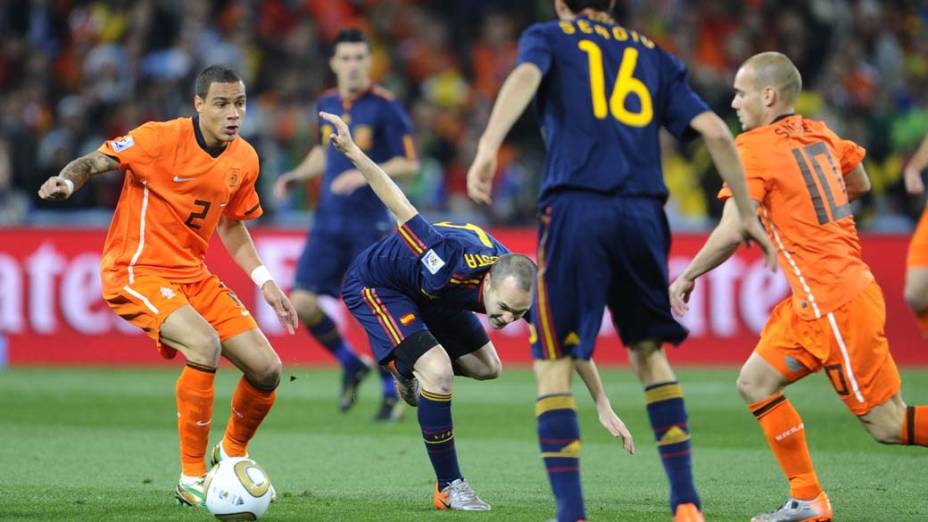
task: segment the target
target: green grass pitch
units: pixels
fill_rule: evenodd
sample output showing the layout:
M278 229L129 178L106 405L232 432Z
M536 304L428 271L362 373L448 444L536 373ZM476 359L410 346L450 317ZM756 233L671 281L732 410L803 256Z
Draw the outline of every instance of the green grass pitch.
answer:
M464 475L494 510L489 513L443 513L431 509L432 475L411 408L402 424L378 425L370 422L379 392L375 377L365 383L360 403L348 414L337 413L335 399L338 377L336 369L286 369L275 407L250 447L251 455L268 470L281 496L263 520L356 520L401 521L456 520L543 521L553 516L554 505L538 453L533 412L533 381L527 369L508 369L499 381L477 382L462 379L455 382L454 409L457 447ZM174 506L172 492L179 473L173 387L178 370L32 368L0 370L0 520L210 520L209 512ZM840 521L928 521L928 449L882 446L872 441L834 395L823 376L817 374L787 392L804 418L814 461ZM707 520L744 521L781 503L789 491L760 431L734 390L735 368L714 370L688 369L679 371L686 395L693 435L695 476L703 498ZM576 388L583 436L582 468L588 515L592 520L668 521L667 488L644 410L642 392L627 369L605 370L604 376L613 404L635 435L639 454L628 457L598 424L592 404L579 383ZM237 372L225 367L219 373L212 443L220 438ZM911 403L928 403L928 370L903 370L905 398Z

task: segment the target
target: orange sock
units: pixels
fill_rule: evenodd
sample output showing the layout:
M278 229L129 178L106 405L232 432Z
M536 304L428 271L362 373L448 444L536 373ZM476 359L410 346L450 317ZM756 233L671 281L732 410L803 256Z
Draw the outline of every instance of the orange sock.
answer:
M909 445L928 446L928 406L908 406L904 415L901 435L902 444Z
M822 491L812 464L806 441L803 422L797 411L781 393L748 406L757 419L780 466L790 483L791 497L803 500L811 500L818 496Z
M232 397L232 410L222 443L222 447L226 454L233 457L245 456L247 452L247 445L271 408L276 398L276 390L267 391L257 389L242 376Z
M204 458L208 443L214 396L215 369L188 363L182 371L176 386L178 420L182 473L188 476L199 476L207 473Z

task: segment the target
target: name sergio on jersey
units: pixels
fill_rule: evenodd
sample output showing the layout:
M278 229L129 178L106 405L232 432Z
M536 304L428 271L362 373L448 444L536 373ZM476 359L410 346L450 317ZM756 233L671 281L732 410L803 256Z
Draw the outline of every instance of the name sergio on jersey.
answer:
M606 40L627 41L630 39L635 42L639 42L649 49L653 49L656 45L650 39L634 30L629 31L622 27L611 23L607 26L581 18L571 21L561 21L559 25L564 34L581 36L585 34L590 35L594 34L598 35Z

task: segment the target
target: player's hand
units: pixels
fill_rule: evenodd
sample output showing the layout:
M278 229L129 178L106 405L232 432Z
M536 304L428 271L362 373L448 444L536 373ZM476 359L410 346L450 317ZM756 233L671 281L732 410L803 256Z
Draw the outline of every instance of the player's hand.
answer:
M746 245L750 246L755 241L762 251L764 263L770 270L775 272L777 268L777 252L767 234L763 229L755 216L741 219L741 236Z
M497 169L497 150L487 151L478 149L477 154L467 173L467 188L468 196L474 201L479 204L490 205L492 201L493 180Z
M282 326L286 328L292 336L298 328L298 319L296 311L289 299L286 295L275 282L272 280L267 282L261 287L262 294L265 300L274 310Z
M345 195L350 194L359 188L367 185L367 181L359 170L355 169L350 169L339 174L332 182L330 186L332 193Z
M921 195L925 190L924 183L921 174L921 172L913 167L907 166L904 170L904 180L906 191L912 195Z
M325 112L319 112L319 116L326 121L330 123L335 127L336 131L330 135L330 140L336 148L338 150L350 158L354 153L360 150L353 141L348 125L337 115Z
M297 180L293 172L292 171L283 174L277 178L274 184L273 191L275 198L280 199L285 199L293 188Z
M45 200L64 200L68 199L72 192L69 186L65 181L65 179L59 176L52 176L42 184L38 192L39 197Z
M691 294L695 287L695 280L687 278L681 275L675 279L669 288L669 295L672 312L678 317L682 317L688 310L688 303Z
M599 420L603 427L614 437L622 439L624 449L631 455L635 455L635 448L633 438L630 432L623 421L616 415L610 404L607 403L597 404L597 409Z

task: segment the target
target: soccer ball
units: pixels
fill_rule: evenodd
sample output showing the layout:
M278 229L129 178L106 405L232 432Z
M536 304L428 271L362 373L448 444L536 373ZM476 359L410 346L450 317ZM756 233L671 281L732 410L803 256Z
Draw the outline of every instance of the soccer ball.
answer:
M245 520L254 521L261 517L267 510L271 501L271 482L266 472L252 459L240 457L222 459L208 474L206 480L206 508L219 520Z

